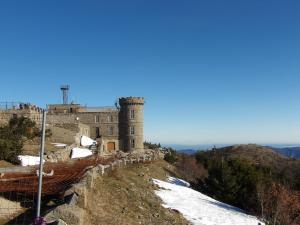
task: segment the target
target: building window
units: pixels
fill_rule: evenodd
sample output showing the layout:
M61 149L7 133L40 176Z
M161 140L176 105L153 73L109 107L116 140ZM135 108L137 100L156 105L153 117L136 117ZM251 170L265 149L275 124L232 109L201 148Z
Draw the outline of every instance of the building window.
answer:
M131 148L135 148L135 139L131 139L130 142L130 144Z
M130 110L130 119L134 119L135 117L135 110Z
M135 134L135 127L134 126L130 126L130 134L133 135Z
M108 122L113 122L113 116L112 115L108 115Z
M114 131L114 127L109 127L109 132L108 130L109 135L113 135Z
M95 117L95 123L99 123L100 121L100 117L101 116L97 115Z
M100 128L98 127L96 127L96 138L100 138Z

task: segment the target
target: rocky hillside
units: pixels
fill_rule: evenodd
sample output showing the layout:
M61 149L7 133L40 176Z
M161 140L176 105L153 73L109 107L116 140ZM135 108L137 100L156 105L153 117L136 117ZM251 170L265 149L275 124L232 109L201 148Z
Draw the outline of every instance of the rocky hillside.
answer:
M87 183L82 182L75 185L72 189L72 193L77 193L71 195L65 204L55 206L54 209L44 211L47 222L56 221L60 219L64 220L67 224L82 225L113 225L117 224L124 225L153 224L164 224L169 225L173 224L184 225L188 225L188 222L178 211L164 208L160 199L154 192L157 188L153 183L152 178L165 180L168 175L173 175L175 169L163 160L158 160L152 162L127 164L127 166L110 170L102 175L98 173L90 172L87 178Z
M157 161L153 163L141 164L134 164L123 170L117 170L113 171L107 176L100 177L96 180L93 188L88 191L88 201L86 207L86 212L87 224L94 225L111 225L120 224L124 225L153 224L183 224L189 224L178 212L165 208L161 206L161 200L155 195L154 191L156 188L152 181L152 177L165 180L167 176L174 169L164 161Z

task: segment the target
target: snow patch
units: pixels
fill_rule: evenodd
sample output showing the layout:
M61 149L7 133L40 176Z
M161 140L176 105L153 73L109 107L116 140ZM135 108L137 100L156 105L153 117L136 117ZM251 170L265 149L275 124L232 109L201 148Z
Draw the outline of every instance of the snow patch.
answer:
M90 149L82 148L73 148L72 150L71 157L72 159L77 158L81 158L89 156L93 154L92 151L88 150Z
M195 225L257 225L259 224L264 225L264 223L258 220L256 217L245 214L241 209L232 206L218 201L207 196L183 185L179 179L169 177L170 183L155 179L152 181L162 189L155 191L156 195L160 197L164 201L163 207L175 209L182 213L185 218ZM177 186L178 181L180 181ZM184 181L183 183L188 183Z
M97 143L96 141L86 136L82 136L81 139L81 146L87 147L92 145L96 145Z
M40 163L40 157L35 156L23 155L19 155L18 158L21 162L21 165L24 166L28 166L39 165ZM45 162L45 160L42 161Z

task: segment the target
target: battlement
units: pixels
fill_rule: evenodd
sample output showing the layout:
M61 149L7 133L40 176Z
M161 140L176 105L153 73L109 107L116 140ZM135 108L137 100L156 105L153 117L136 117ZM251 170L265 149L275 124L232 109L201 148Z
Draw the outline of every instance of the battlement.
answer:
M25 117L29 118L34 121L39 125L41 122L42 113L44 109L33 104L28 103L14 102L1 102L0 105L0 126L2 126L8 123L11 118L18 117Z
M124 105L144 105L144 101L145 102L143 97L124 97L119 99L119 103L121 106Z
M30 103L14 102L0 102L0 110L3 111L29 111L33 112L42 113L43 109L42 108Z

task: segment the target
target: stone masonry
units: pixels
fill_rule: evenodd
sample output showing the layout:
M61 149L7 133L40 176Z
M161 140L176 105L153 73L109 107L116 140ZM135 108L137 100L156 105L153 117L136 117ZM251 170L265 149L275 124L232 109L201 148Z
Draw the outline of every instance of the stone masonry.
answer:
M74 140L73 142L78 142L78 136L83 135L88 136L98 142L100 150L109 152L117 150L121 150L127 152L143 150L143 123L144 119L143 118L144 98L140 97L126 97L118 99L120 107L87 107L76 104L48 104L47 123L50 129L52 128L53 138L58 142ZM68 131L67 127L72 127L72 131L77 130L76 134ZM61 128L65 128L65 132Z

